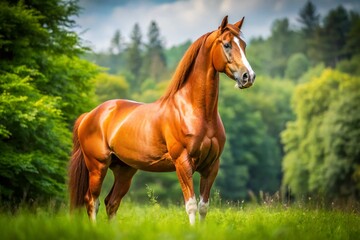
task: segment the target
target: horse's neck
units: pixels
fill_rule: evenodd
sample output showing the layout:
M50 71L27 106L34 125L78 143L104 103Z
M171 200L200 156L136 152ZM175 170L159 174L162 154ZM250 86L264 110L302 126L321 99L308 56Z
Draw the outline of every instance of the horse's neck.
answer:
M204 53L199 55L195 62L192 71L188 74L188 79L185 84L181 91L185 101L190 104L198 114L210 120L214 119L214 116L217 116L218 93L219 81L219 73L213 68L212 63L209 56L210 52L203 49Z

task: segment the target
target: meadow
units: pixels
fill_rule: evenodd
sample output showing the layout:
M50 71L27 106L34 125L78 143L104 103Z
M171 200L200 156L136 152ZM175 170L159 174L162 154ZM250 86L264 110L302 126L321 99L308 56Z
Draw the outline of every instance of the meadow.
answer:
M142 204L125 201L120 208L116 219L108 222L103 205L101 205L97 223L91 223L83 212L70 216L66 207L56 211L51 207L28 210L22 209L13 214L2 212L0 216L0 239L124 239L343 239L360 239L360 214L352 212L343 212L335 210L322 210L314 208L305 208L298 205L290 207L282 205L247 205L242 203L237 205L229 205L218 207L211 207L205 223L197 222L195 226L190 226L183 206L172 205L164 206L154 203Z

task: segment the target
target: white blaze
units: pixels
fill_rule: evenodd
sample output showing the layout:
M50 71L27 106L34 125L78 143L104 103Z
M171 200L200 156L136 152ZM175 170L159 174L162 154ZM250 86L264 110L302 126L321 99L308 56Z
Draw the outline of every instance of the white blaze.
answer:
M238 38L236 37L234 37L234 40L236 44L237 44L239 48L242 61L244 65L247 69L249 73L251 78L255 77L254 76L254 72L251 67L245 55L245 54L240 45L240 42Z

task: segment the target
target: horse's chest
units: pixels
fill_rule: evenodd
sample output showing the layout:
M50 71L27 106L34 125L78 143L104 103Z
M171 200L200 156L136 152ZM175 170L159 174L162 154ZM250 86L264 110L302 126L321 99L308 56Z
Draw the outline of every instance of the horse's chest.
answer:
M207 137L205 136L201 142L198 151L194 151L196 152L194 156L191 156L196 159L195 164L197 169L200 169L207 166L212 164L215 160L219 158L220 154L220 148L218 140L216 137Z

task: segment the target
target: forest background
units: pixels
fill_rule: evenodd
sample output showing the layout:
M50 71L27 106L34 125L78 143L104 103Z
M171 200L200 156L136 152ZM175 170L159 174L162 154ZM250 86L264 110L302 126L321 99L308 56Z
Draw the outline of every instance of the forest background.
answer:
M360 19L359 12L339 6L322 15L317 12L316 4L307 1L299 11L297 21L292 23L286 17L273 21L270 36L253 38L248 41L247 58L257 74L256 83L252 88L241 91L234 89L234 83L225 76L221 76L219 108L227 134L227 142L221 160L221 168L213 190L223 200L235 202L256 198L259 194L279 195L299 200L311 197L320 199L324 202L346 204L360 199ZM187 42L170 48L165 48L161 30L155 21L151 22L146 32L142 32L138 24L134 25L128 41L124 41L123 33L120 28L109 41L108 51L92 52L73 29L76 24L73 17L81 11L76 1L49 0L45 2L38 0L16 1L5 0L0 2L0 153L0 201L11 207L19 203L66 202L67 167L71 150L71 132L74 121L82 113L109 99L125 98L143 102L150 102L159 98L165 90L178 63L191 42ZM147 201L150 188L159 202L171 203L183 202L176 174L137 172L127 197L135 201ZM112 186L110 170L104 187L105 191ZM198 177L195 173L195 184L198 185Z

